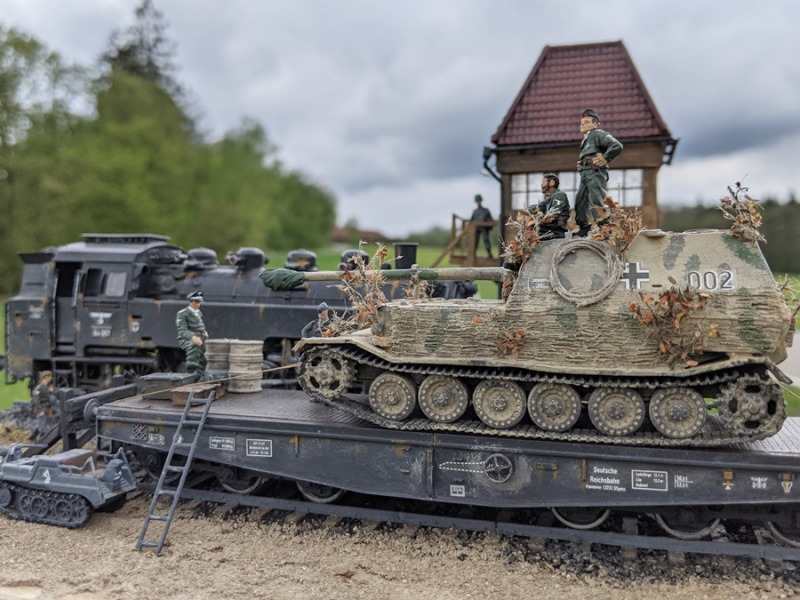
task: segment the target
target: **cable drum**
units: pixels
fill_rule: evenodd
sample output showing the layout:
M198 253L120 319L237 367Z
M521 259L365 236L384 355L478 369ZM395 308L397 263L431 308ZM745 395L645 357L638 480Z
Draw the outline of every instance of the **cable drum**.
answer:
M616 288L623 273L623 264L617 251L608 243L583 238L566 241L558 246L553 256L550 271L550 282L553 288L562 298L579 306L586 306L599 302L611 294Z

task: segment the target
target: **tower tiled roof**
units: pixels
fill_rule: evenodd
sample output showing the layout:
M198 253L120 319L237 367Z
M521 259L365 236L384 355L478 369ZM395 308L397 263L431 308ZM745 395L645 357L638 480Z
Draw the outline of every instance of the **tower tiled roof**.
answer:
M578 142L582 137L578 128L580 113L587 108L594 108L601 120L600 126L622 140L649 138L672 138L668 128L658 112L623 43L611 42L561 46L546 46L492 139L497 146L542 145Z

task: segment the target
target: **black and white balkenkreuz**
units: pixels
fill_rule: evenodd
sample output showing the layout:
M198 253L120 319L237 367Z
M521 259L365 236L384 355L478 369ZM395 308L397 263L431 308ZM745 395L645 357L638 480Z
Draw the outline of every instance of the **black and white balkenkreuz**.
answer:
M650 281L650 271L642 268L639 262L625 262L623 273L620 278L624 283L627 290L636 290L641 289L642 283Z

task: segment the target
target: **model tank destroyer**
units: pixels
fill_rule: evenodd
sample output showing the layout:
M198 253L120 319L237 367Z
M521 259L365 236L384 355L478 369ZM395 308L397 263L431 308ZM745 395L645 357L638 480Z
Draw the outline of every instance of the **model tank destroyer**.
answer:
M777 381L788 381L775 365L786 357L786 346L792 342L793 319L757 244L721 231L678 233L645 231L637 235L622 257L609 243L582 238L539 242L517 273L501 268L481 269L493 279L512 278L504 300L397 299L379 307L372 327L344 335L301 340L294 349L301 354L300 383L310 395L382 426L397 429L421 429L536 438L649 445L709 446L767 437L779 431L785 418L784 400ZM438 270L422 271L420 277L438 278Z

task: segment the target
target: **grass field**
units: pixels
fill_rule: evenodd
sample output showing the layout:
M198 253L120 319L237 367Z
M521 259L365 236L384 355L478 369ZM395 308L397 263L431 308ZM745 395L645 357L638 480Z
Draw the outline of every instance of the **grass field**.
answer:
M13 385L5 385L5 378L0 378L0 409L9 408L15 400L26 400L30 397L27 382L19 382ZM336 270L340 259L340 251L331 249L317 252L319 269L324 270ZM784 387L784 394L787 404L787 411L794 416L800 416L800 387ZM422 247L418 248L417 261L421 267L429 267L441 253L441 249L435 248ZM497 286L492 282L479 282L479 292L482 298L497 298ZM5 323L4 308L5 300L0 306L0 338L3 353L5 353L5 338L4 333ZM271 256L270 267L282 266L285 262L286 254L276 254ZM793 275L788 278L793 289L800 291L800 275ZM364 248L371 255L376 250L373 246ZM783 281L783 276L776 276L776 280ZM455 266L448 263L439 266Z

